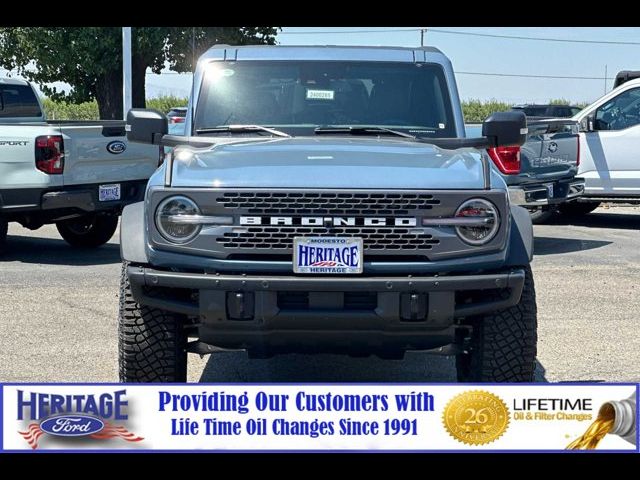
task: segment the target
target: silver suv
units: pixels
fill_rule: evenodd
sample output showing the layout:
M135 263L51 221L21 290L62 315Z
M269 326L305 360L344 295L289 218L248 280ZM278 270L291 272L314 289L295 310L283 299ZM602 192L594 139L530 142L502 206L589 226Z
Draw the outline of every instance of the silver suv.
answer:
M167 118L159 112L133 109L128 116L128 140L174 147L148 184L145 201L125 208L120 229L123 264L120 306L120 380L124 382L186 382L187 352L210 353L213 346L246 350L252 358L292 352L327 352L401 358L408 349L456 355L460 381L532 381L536 351L536 302L531 268L532 232L528 211L510 204L505 182L491 165L486 148L522 144L527 134L525 115L518 111L495 114L483 124L483 137L467 139L451 63L439 50L428 48L225 46L212 48L199 60L183 136L167 135Z

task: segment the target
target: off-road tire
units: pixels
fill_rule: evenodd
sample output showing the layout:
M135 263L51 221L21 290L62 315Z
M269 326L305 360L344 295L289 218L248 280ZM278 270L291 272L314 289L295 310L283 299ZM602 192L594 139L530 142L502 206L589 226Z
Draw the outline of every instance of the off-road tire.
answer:
M527 267L525 271L525 282L520 302L512 307L477 319L473 323L473 330L465 353L457 355L456 360L458 382L532 382L534 378L537 349L537 314L535 290L531 268Z
M6 241L8 229L8 222L0 216L0 254L4 253L6 246Z
M118 223L118 217L107 215L97 215L78 218L64 221L56 223L57 229L64 240L73 247L80 248L93 248L98 247L108 242L116 231Z
M588 214L592 212L600 206L600 202L580 202L574 201L559 205L559 209L562 214L570 216L582 216Z
M549 221L555 214L556 210L550 207L546 206L540 207L526 207L530 214L531 219L533 224L543 224Z
M159 309L139 305L133 298L130 284L126 271L127 263L123 263L121 278L118 329L119 380L123 383L171 383L186 382L187 366L187 354L186 350L187 334L185 327L185 320L182 316Z

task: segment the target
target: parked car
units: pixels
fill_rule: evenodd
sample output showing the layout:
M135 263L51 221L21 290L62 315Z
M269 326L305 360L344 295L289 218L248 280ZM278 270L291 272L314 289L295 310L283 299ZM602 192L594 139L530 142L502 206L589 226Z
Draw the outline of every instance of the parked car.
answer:
M168 119L170 124L184 124L185 120L187 109L186 107L173 107L167 114Z
M570 118L580 112L581 108L576 106L553 104L544 105L532 104L526 104L522 105L517 105L512 107L513 110L523 111L527 117L559 118Z
M519 146L526 140L526 118L521 112L501 112L486 119L481 138L465 138L462 112L451 62L435 48L243 46L218 46L207 51L198 62L185 137L169 135L167 118L158 112L132 109L128 117L128 140L175 147L149 182L144 201L125 207L121 224L122 277L119 318L119 369L122 382L185 382L188 352L208 354L216 347L247 350L250 356L261 357L290 352L328 352L401 358L408 349L455 355L460 381L533 381L537 339L535 288L531 268L533 237L528 211L510 203L505 181L492 166L486 149Z
M637 152L640 145L640 78L625 82L584 109L573 119L580 123L581 153L581 161L579 175L585 179L585 193L579 202L563 206L561 210L566 213L577 215L589 213L597 208L602 201L611 202L640 203L640 165Z
M23 80L0 78L0 251L5 244L8 222L17 222L30 229L36 229L45 224L55 223L62 237L72 246L95 247L107 242L116 230L119 215L124 205L142 199L147 181L159 164L159 147L128 143L122 121L47 121L40 101L31 84Z

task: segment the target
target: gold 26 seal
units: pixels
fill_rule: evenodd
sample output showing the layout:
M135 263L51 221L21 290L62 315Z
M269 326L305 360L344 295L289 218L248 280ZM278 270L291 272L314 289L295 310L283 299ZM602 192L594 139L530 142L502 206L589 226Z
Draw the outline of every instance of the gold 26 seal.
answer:
M462 393L454 397L446 406L443 415L444 425L450 435L463 443L473 445L481 445L489 443L500 437L508 427L510 414L506 405L498 396L485 391L475 390Z

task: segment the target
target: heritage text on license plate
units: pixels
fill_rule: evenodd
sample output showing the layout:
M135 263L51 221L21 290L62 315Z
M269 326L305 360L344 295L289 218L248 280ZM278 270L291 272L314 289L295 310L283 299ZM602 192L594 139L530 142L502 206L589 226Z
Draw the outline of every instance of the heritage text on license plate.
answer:
M363 272L363 238L345 237L295 237L293 243L294 250L293 259L293 273L320 274L358 274Z
M110 184L108 185L99 185L99 201L109 201L120 200L121 196L121 184Z

